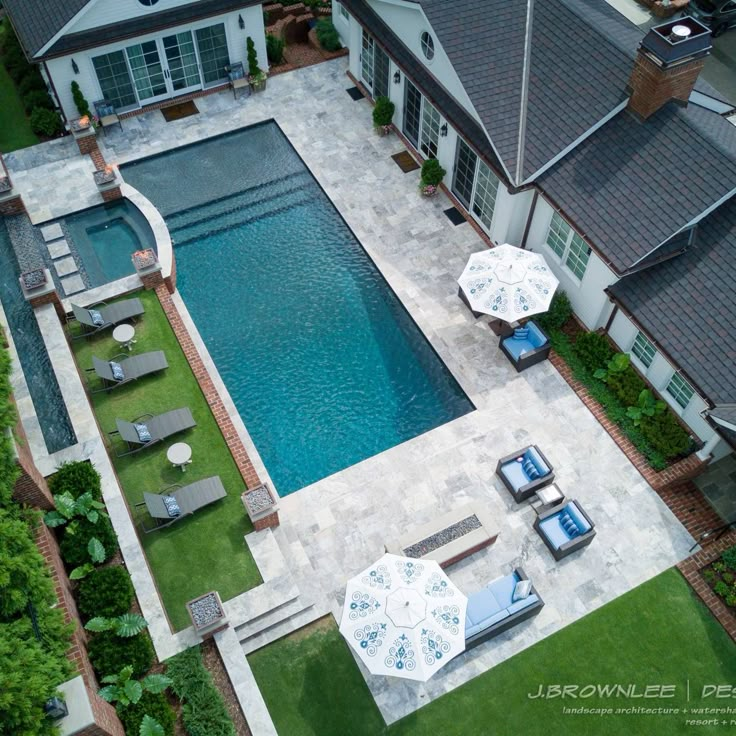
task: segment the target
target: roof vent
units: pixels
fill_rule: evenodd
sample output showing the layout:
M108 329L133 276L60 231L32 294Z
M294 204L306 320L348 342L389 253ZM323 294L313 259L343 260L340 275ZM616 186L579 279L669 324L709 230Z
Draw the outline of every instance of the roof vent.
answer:
M674 43L686 40L691 36L692 30L687 26L680 24L676 24L678 25L673 26L670 32L669 40Z

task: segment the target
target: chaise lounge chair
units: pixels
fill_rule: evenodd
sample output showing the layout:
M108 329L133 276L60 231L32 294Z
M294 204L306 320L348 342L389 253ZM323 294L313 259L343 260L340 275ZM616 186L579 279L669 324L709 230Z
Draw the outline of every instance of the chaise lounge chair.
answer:
M93 372L103 381L103 387L92 391L93 394L102 391L109 391L115 388L132 382L144 376L153 374L168 368L168 364L165 355L162 351L152 351L143 354L131 356L123 354L114 356L110 361L104 361L93 355L93 368L87 369L87 372Z
M86 337L98 333L125 321L132 320L144 313L144 308L139 298L132 298L107 305L103 302L86 307L82 307L72 304L73 317L82 325L82 332L74 337Z
M161 490L158 494L144 493L144 501L136 504L136 508L145 506L154 522L155 526L146 526L145 522L141 521L141 527L145 533L165 528L190 515L210 504L225 497L227 493L219 476L212 476L184 486L176 484ZM175 505L173 509L170 499L174 499Z
M119 435L127 445L127 451L115 454L120 457L134 453L159 442L173 435L196 426L195 422L189 408L185 407L154 416L150 414L143 415L130 422L116 418L117 430L110 432L110 436Z

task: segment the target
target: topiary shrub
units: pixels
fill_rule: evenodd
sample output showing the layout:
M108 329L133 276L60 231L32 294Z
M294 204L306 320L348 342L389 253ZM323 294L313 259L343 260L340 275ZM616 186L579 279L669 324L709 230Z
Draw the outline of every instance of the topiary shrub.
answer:
M431 186L436 187L440 184L446 173L446 170L442 167L437 159L426 159L422 165L421 172L420 184L422 187Z
M148 715L156 720L163 728L164 736L174 736L174 729L176 717L174 711L169 704L164 693L155 694L148 692L144 692L138 703L125 706L118 704L116 710L125 730L126 736L139 736L141 722L144 716Z
M372 114L374 126L377 128L383 128L391 125L395 109L395 104L387 97L381 96L376 99L376 103L373 109Z
M49 480L49 487L53 495L68 493L75 499L86 492L90 492L95 500L100 501L102 496L100 475L91 463L86 461L64 462Z
M90 539L96 537L103 545L105 552L104 562L108 560L115 554L118 547L117 538L109 518L100 515L95 524L84 518L75 521L74 533L69 533L69 526L64 529L60 547L62 559L71 567L80 566L90 561L88 546Z
M673 459L685 454L692 448L692 441L689 435L676 419L670 410L652 417L643 417L639 428L648 443L668 459Z
M280 38L272 34L266 34L266 42L267 58L271 64L279 64L283 62L284 41Z
M547 312L534 317L534 321L544 330L548 332L555 330L560 330L572 316L572 308L567 294L563 291L558 289L553 297L550 307Z
M627 407L637 405L641 392L646 389L646 383L629 364L624 371L616 372L609 372L607 379L608 385L621 402Z
M47 92L43 90L31 90L22 97L23 102L26 113L30 113L35 108L45 108L51 110L54 108L53 102Z
M257 53L253 39L249 36L246 40L247 54L247 59L249 76L255 78L259 77L261 73L261 70L258 65Z
M141 677L150 669L155 660L155 652L148 633L144 631L134 637L118 637L114 631L105 631L92 635L87 647L90 660L100 679L105 676L116 674L127 666L133 666L133 678Z
M109 618L121 615L129 611L134 599L134 590L130 576L124 567L117 565L112 565L94 571L80 583L78 598L78 609L87 618L98 616Z
M91 116L89 105L79 85L76 81L72 81L71 84L72 97L79 113L80 117Z
M577 336L574 347L576 353L587 370L592 373L597 369L606 367L614 352L605 336L595 332L584 332Z
M30 114L30 121L31 129L35 134L50 138L61 132L62 128L62 122L58 114L52 110L40 107L35 107Z
M329 18L321 18L315 26L317 38L323 49L330 52L338 51L342 48L342 44L340 40L338 32L332 22Z

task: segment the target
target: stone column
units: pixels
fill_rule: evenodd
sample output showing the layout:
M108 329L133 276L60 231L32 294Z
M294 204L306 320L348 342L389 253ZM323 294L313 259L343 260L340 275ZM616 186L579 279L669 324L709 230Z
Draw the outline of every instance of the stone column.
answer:
M153 248L143 249L132 254L132 260L137 274L141 280L146 290L153 290L164 281L161 271L162 267Z
M241 496L241 499L254 527L257 532L267 528L279 526L280 522L278 512L278 507L276 499L266 483L245 491Z
M89 116L86 116L70 121L70 129L81 154L86 155L99 150L96 137L96 129L91 123Z
M66 318L66 314L60 297L57 292L49 270L40 268L22 273L19 279L24 297L31 305L34 308L48 304L53 304L61 322L65 324Z
M117 170L108 165L105 169L98 170L94 172L94 177L95 183L105 202L113 201L122 198L120 186L122 182L122 178Z
M20 194L14 188L11 180L5 169L0 156L0 216L9 216L21 214L25 213L25 207Z

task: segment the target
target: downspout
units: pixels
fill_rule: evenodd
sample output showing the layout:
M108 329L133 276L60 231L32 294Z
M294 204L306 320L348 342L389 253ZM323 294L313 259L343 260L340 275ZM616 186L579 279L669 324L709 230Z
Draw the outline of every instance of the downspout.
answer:
M47 63L44 61L39 63L43 68L47 82L50 86L58 108L61 116L65 123L69 123L61 103L60 98L56 89L53 79L48 70Z
M525 250L529 234L539 195L539 190L534 189L533 197L523 234L520 247Z

